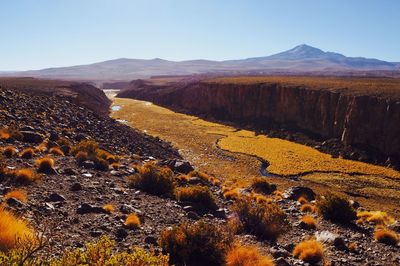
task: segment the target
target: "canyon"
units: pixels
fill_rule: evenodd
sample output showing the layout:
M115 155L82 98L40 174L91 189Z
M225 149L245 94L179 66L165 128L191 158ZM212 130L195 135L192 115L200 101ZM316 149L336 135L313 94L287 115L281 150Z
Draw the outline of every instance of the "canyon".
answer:
M148 81L133 81L128 89L122 90L117 97L150 101L163 106L195 115L251 126L255 128L267 129L276 124L287 128L301 131L315 139L324 140L336 139L348 152L342 154L350 158L363 160L364 154L368 154L370 162L378 162L398 168L400 164L400 98L399 81L395 79L370 79L334 78L330 79L314 77L303 78L299 77L247 77L242 79L238 78L212 79L193 81L172 81L160 84L152 80ZM356 148L349 150L348 146Z

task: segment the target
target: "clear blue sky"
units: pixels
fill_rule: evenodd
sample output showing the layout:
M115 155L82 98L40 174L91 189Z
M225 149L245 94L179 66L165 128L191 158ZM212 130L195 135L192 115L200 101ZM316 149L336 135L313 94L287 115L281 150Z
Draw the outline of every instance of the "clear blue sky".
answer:
M325 50L338 52L350 56L359 56L372 57L390 61L400 61L400 0L275 0L244 0L240 1L228 0L55 0L0 0L0 70L20 70L91 63L116 58L153 58L157 57L172 60L180 60L204 58L217 60L242 58L268 55L289 49L299 44L305 43Z

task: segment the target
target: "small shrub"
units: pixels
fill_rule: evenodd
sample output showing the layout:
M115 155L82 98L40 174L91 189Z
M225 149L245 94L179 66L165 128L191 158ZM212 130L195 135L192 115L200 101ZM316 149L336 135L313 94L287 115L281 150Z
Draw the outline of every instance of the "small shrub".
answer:
M250 265L255 266L274 266L273 260L269 256L263 255L257 247L253 246L248 246L236 245L231 249L229 250L226 256L226 266L246 266Z
M27 148L21 151L23 152L20 153L20 157L24 159L29 159L33 158L33 157L35 154L35 152L33 148Z
M80 165L83 163L83 162L88 160L88 153L83 151L78 151L80 152L76 153L75 158L79 166Z
M257 203L264 204L269 204L273 202L272 198L270 198L260 194L254 194L251 196L255 199Z
M297 201L302 205L303 205L309 202L308 201L305 197L300 196L302 197L299 197Z
M54 168L55 164L54 159L53 159L49 157L44 157L37 160L36 161L37 167L37 171L40 173L52 173L54 172Z
M114 170L118 170L121 166L118 162L115 162L110 165Z
M135 214L131 213L133 214L129 214L124 223L127 228L131 229L135 229L140 228L141 223L139 217Z
M355 252L357 251L357 244L354 242L350 242L352 243L349 243L348 247L349 251L354 253Z
M316 229L316 225L317 225L315 220L312 216L306 215L301 218L301 226L305 229Z
M26 203L27 201L28 200L26 191L21 189L17 189L9 192L4 195L4 199L14 198L22 202Z
M52 147L51 149L50 147L49 153L56 156L64 156L64 152L58 147Z
M75 156L76 155L80 152L85 152L89 155L91 156L95 155L96 151L99 147L97 143L95 141L89 140L84 140L80 142L71 149L71 154Z
M101 158L95 157L95 158L91 160L93 161L95 165L95 169L102 171L108 171L109 169L109 164L107 160Z
M181 183L185 183L189 182L190 178L188 175L179 175L175 177L176 180Z
M213 184L214 185L219 186L221 182L216 178L212 176L202 172L194 170L195 171L191 171L188 175L190 177L197 177L201 179L203 181L207 183Z
M11 137L9 133L6 129L0 129L0 139L5 140L9 139Z
M340 196L332 193L327 193L324 197L320 197L317 201L317 205L319 213L326 219L331 221L340 223L345 224L349 223L355 220L357 216L355 211L347 199Z
M15 156L17 153L17 149L15 147L11 146L6 146L8 147L5 147L3 151L3 155L8 158L10 158L15 157Z
M114 206L111 204L107 204L103 206L103 208L106 212L110 214L114 212L115 210Z
M185 223L163 231L160 236L159 242L164 254L170 254L170 263L180 265L224 265L226 251L229 250L233 240L233 235L224 228L201 220L191 225Z
M253 234L262 239L276 240L281 234L285 232L289 229L289 225L286 214L284 212L278 205L274 203L268 204L260 204L256 202L251 199L246 197L247 198L242 198L236 201L232 208L234 213L236 214L239 220L241 228L248 233Z
M324 256L324 249L323 244L315 240L306 240L296 245L293 251L293 256L302 260L309 263L314 264L319 262L323 260Z
M8 211L3 208L0 208L0 251L7 251L13 248L17 247L18 243L22 243L25 240L34 240L34 232L28 225L24 220L18 218L12 213Z
M264 178L258 177L259 178L255 178L252 182L251 187L256 193L270 194L276 190L276 185L271 184Z
M315 212L315 206L314 206L310 204L306 203L307 204L303 204L300 208L300 211L303 212L307 213L311 213Z
M236 189L227 190L223 192L223 195L225 199L230 200L236 200L240 198L240 192L239 188L234 188Z
M215 199L208 187L202 186L192 186L190 187L184 187L179 189L176 194L177 194L177 199L180 201L186 201L191 203L197 208L207 210L205 209L214 210L218 208L218 207L215 201Z
M127 178L131 181L131 186L136 187L151 194L158 195L167 195L172 196L174 192L175 186L174 177L173 173L169 168L165 167L160 167L155 165L151 163L147 163L142 166L138 168L138 173Z
M35 148L36 152L42 152L42 153L46 151L47 149L47 144L43 142L43 143L40 144Z
M131 253L120 251L116 251L115 242L105 236L93 243L87 243L84 249L80 248L70 251L65 252L61 258L51 261L51 265L56 266L94 265L100 266L103 265L119 265L142 266L168 266L168 256L162 255L156 255L152 252L148 252L143 249L135 247Z
M118 158L114 155L110 154L108 154L105 159L111 164L114 163L118 162Z
M400 239L396 232L393 231L385 228L379 228L375 230L374 236L377 241L388 245L396 246Z
M379 211L360 211L362 212L357 212L357 216L359 223L361 223L366 222L364 221L370 222L376 225L389 225L394 223L395 219L391 216L385 212Z
M279 201L277 200L282 200L283 198L283 193L280 191L277 190L272 193L274 195L275 199L275 200Z
M15 172L15 178L16 182L23 184L26 184L34 182L38 179L38 177L34 172L32 169L24 168L26 169L20 169Z

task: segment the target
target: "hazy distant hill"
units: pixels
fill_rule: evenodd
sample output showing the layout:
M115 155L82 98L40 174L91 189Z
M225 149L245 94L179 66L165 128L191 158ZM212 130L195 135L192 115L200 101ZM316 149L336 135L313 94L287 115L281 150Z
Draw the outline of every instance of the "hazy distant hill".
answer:
M3 76L27 76L39 78L49 78L73 80L91 80L95 81L130 80L140 78L146 78L156 75L180 75L206 73L233 73L257 71L266 72L271 71L296 72L319 71L356 71L379 70L398 70L400 67L399 63L388 62L376 59L371 59L360 57L347 57L341 54L330 52L325 52L319 49L303 44L287 51L269 56L244 59L238 60L216 61L205 60L175 61L170 61L157 58L149 60L137 59L128 59L124 58L106 61L92 64L67 67L52 68L37 70L7 73L0 73Z

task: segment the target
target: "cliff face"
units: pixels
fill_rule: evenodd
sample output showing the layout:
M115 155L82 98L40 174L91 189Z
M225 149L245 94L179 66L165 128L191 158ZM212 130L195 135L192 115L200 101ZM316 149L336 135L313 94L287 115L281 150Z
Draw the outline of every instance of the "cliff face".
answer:
M119 97L127 97L151 101L161 105L183 109L195 114L209 114L216 118L231 121L245 121L249 124L274 122L288 124L298 128L326 138L336 138L340 140L346 145L350 145L377 152L400 159L400 100L361 94L350 94L343 90L311 89L306 87L283 85L275 83L263 84L224 84L204 82L199 82L183 86L176 85L167 87L157 86L149 86L135 87L120 93Z

